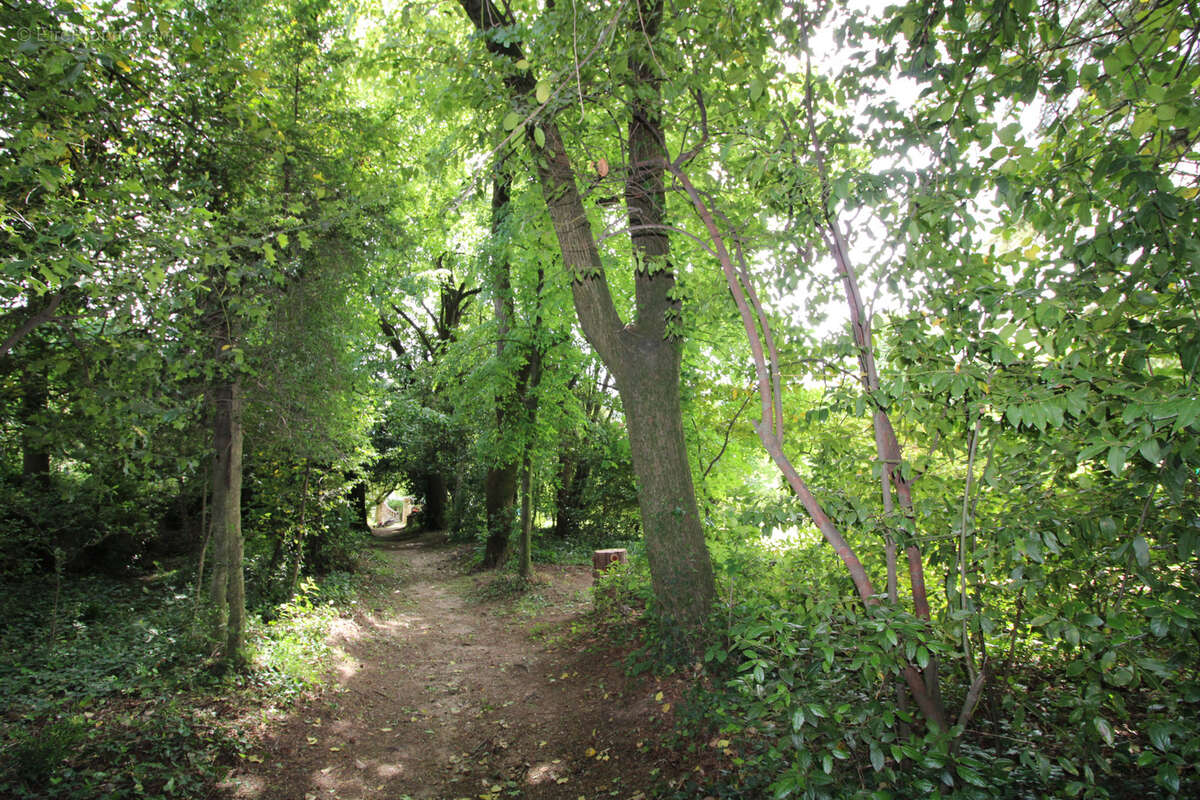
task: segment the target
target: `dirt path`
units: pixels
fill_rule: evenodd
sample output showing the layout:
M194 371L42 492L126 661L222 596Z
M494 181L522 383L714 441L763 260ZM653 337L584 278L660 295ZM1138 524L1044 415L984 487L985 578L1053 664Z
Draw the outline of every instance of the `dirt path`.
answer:
M340 652L336 691L268 723L262 749L250 755L229 779L234 798L249 800L358 800L548 798L641 800L678 768L673 757L654 744L665 729L670 699L653 679L634 683L624 677L616 654L596 651L568 635L571 621L591 608L589 567L543 567L538 570L540 585L532 593L505 596L495 576L467 574L461 551L444 544L436 534L417 539L381 538L377 546L398 572L395 587L380 587L372 607L336 624L333 642Z

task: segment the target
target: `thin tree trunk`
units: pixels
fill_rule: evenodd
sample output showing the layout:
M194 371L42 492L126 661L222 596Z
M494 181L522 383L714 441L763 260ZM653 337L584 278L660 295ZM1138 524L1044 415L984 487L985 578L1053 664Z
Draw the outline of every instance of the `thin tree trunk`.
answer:
M204 575L206 563L206 558L211 539L211 529L209 525L209 515L208 500L211 475L204 483L202 490L201 526L202 536L202 543L198 558L197 572L195 582L195 602L193 612L193 623L195 620L196 612L204 595Z
M883 487L883 499L886 513L892 506L891 488L895 490L903 516L915 529L916 517L911 492L911 481L901 474L902 450L892 422L879 396L880 385L874 353L870 319L863 301L856 271L851 261L850 251L836 213L827 207L821 207L822 233L842 281L850 319L851 332L858 352L861 384L873 409L873 425L877 456L890 485ZM927 623L931 621L921 550L910 540L905 549L915 614ZM810 140L819 178L826 195L831 190L823 146L817 127L813 98L811 70L810 65L806 81L805 103ZM937 657L931 656L925 668L921 670L926 692L934 705L942 709Z
M519 574L525 579L529 579L532 573L531 550L532 528L532 512L531 481L532 469L531 448L526 447L522 468L521 487L521 528Z
M306 519L306 512L311 468L311 464L306 458L301 495L301 501L295 534L293 538L287 597L289 601L294 595L298 585L302 561Z
M19 341L39 326L52 319L65 296L65 292L58 292L48 296L41 308L34 312L21 323L16 328L0 345L0 358L4 357ZM5 315L4 321L7 322L9 318L15 318L17 312L11 312ZM34 304L31 300L21 312L27 312Z
M514 305L508 256L507 219L509 214L512 177L507 164L507 153L502 150L496 164L493 182L491 217L491 231L493 255L490 266L492 285L494 315L496 322L496 358L500 359L508 348L514 313ZM489 466L485 479L485 512L487 535L482 566L489 569L501 566L508 560L516 517L517 488L520 460L515 456ZM495 419L501 448L506 450L513 433L516 405L522 400L528 377L527 365L519 370L514 390L498 392L495 398Z
M778 354L770 337L770 324L749 283L749 276L742 261L736 266L714 217L701 195L677 162L671 162L670 169L687 194L710 237L742 319L756 368L758 386L762 402L762 419L754 425L764 447L800 500L810 518L844 564L865 606L876 605L879 601L869 577L858 556L820 504L783 450L782 394L778 378ZM944 710L930 695L919 671L911 664L905 664L901 671L910 692L930 726L940 731L948 730Z

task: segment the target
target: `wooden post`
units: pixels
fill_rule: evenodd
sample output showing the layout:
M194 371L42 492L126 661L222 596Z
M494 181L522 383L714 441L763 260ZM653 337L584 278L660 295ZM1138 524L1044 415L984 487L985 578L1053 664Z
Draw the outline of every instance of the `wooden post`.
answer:
M598 580L601 574L615 563L627 564L627 550L623 548L617 548L615 549L607 549L595 550L593 553L593 574L594 580Z

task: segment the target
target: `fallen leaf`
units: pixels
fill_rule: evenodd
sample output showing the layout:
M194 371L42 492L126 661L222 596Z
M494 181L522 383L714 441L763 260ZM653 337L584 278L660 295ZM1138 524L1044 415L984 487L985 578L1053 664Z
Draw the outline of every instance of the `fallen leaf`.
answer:
M661 703L663 701L664 695L662 691L659 691L655 696L655 702Z
M309 736L311 737L307 737L307 743L310 745L314 745L318 743L318 739L317 737L313 737Z

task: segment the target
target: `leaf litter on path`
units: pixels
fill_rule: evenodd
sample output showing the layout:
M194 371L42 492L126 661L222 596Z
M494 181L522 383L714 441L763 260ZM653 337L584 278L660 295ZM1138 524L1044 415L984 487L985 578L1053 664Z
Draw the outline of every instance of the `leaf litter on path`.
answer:
M651 798L667 777L687 771L676 756L654 744L668 731L670 706L646 679L626 678L618 654L580 643L565 632L585 611L591 575L588 567L538 566L537 603L521 603L519 594L488 589L495 575L470 573L465 550L447 545L438 533L417 538L378 540L377 549L397 568L398 586L378 586L375 606L339 623L332 635L340 663L330 665L336 686L271 725L256 755L264 761L239 763L226 783L226 796L238 800L294 800L298 798L361 800L457 800L461 798L574 800L579 797Z

